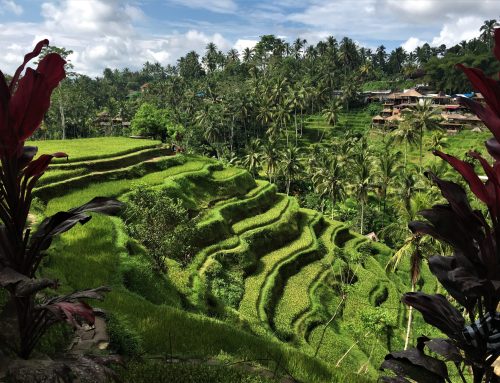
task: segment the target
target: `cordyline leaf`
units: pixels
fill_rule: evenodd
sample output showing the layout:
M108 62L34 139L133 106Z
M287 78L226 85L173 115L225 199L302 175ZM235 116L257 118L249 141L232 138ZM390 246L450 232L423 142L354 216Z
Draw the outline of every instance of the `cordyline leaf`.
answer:
M472 238L467 231L461 224L461 220L456 215L449 206L443 205L435 205L432 209L424 210L418 213L430 221L428 222L416 221L410 222L408 226L412 232L431 235L434 238L447 243L457 249L464 251L467 258L463 259L459 259L460 263L472 267L474 263L478 263L476 258L477 256L477 251L473 245Z
M454 345L450 339L440 338L436 338L430 339L426 337L419 337L417 341L419 343L423 343L431 351L443 357L446 361L461 362L464 360L460 352L460 349Z
M487 149L489 154L496 160L500 160L500 143L494 138L489 138L485 143L485 145Z
M381 377L379 380L380 382L385 383L411 383L411 382L403 377L399 376L395 376L397 377Z
M18 67L10 83L10 92L12 93L17 82L19 78L27 63L31 60L39 55L44 47L49 45L49 41L48 39L44 39L44 40L39 41L35 47L32 52L28 53L24 56L24 60L22 64Z
M484 74L482 70L475 68L468 68L461 64L458 64L457 67L463 71L470 81L475 89L479 91L483 96L485 101L495 114L500 115L500 87L494 79L488 77Z
M48 287L50 287L54 289L58 288L58 281L49 279L25 279L27 280L20 281L15 288L14 295L18 297L28 297L35 294L40 291Z
M33 159L36 155L38 151L38 147L32 146L24 146L22 155L18 158L19 169L24 169Z
M13 269L8 267L3 267L5 268L0 269L0 286L4 287L8 287L12 285L14 285L24 280L29 279L28 277L18 272Z
M458 281L450 278L449 272L457 268L458 264L456 256L443 256L437 255L429 258L428 263L430 271L436 276L439 281L447 291L455 300L469 311L473 308L478 298L468 296L463 293L462 286ZM471 267L466 270L473 270L473 268Z
M111 288L107 286L102 286L97 288L79 291L70 294L63 297L55 298L56 300L59 299L69 300L86 299L93 299L102 300L104 297L103 293L105 293L111 291Z
M479 117L488 128L494 136L496 140L500 140L500 116L498 115L489 108L486 108L480 103L465 97L459 97L459 103L467 107L475 114Z
M80 320L93 326L95 320L95 316L92 307L87 304L83 302L57 302L52 304L44 306L44 308L52 312L57 319L66 321L75 327L79 327Z
M483 224L484 220L480 217L478 212L473 211L468 200L466 192L460 185L454 182L440 179L433 172L427 172L426 174L439 188L443 196L448 202L453 211L461 218L461 221L467 223L467 229L472 235L476 235L476 234Z
M469 185L472 192L482 201L489 207L492 207L492 202L490 197L485 186L476 173L472 165L455 157L436 150L433 152L435 155L440 157L450 164L454 169L458 171Z
M31 161L28 165L24 171L24 175L26 178L35 177L42 175L48 167L53 158L66 158L69 156L65 153L61 152L57 152L52 154L44 154L35 160Z
M42 59L39 64L37 70L28 68L24 77L20 80L16 91L12 96L9 105L10 125L11 132L17 136L18 142L22 143L31 136L41 123L44 116L50 105L50 97L53 90L65 76L64 68L65 62L58 54L49 54Z
M494 48L494 54L499 62L500 60L500 28L496 28L494 32L495 45Z
M420 311L425 321L430 324L439 329L448 336L453 339L460 341L462 340L462 330L465 324L465 321L460 312L450 304L446 298L442 294L431 295L420 292L410 292L403 295L402 302Z
M445 379L448 378L448 373L446 365L443 361L424 354L420 349L412 348L407 350L398 352L391 353L385 356L385 359L381 366L382 369L390 369L400 376L405 376L418 382L423 383L440 383L445 382Z
M37 231L32 235L30 246L30 250L39 252L47 249L50 245L53 236L63 233L70 229L78 223L84 224L90 220L92 217L84 213L89 212L97 212L107 214L115 214L119 211L123 204L115 199L100 197L96 197L89 202L77 208L72 209L66 212L59 212L43 221L39 226Z

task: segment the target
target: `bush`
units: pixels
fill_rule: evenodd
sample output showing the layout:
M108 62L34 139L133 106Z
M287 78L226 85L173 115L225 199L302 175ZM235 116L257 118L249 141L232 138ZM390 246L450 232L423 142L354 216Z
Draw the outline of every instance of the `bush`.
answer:
M164 271L166 258L174 259L185 265L189 262L193 254L197 252L192 243L196 235L196 224L189 216L189 211L183 206L183 202L178 199L173 199L167 195L168 189L155 190L139 184L129 195L129 202L126 212L131 234L145 246L158 269Z
M141 351L140 337L132 327L124 316L116 314L111 314L107 313L107 328L110 339L110 343L109 348L118 354L131 357L139 355Z
M168 125L170 123L167 110L157 108L153 105L148 103L143 103L137 111L132 120L131 125L133 134L144 136L152 136L156 138L161 138L163 142L166 138Z

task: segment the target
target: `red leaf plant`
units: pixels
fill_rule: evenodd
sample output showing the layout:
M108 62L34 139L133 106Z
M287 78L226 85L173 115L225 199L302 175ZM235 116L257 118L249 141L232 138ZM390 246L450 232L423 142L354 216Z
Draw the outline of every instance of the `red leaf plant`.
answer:
M472 372L474 383L500 381L494 372L492 364L500 355L500 315L498 311L500 299L500 82L486 76L481 70L458 65L470 80L474 88L484 96L486 106L466 98L461 98L460 102L476 114L484 123L494 136L484 144L494 160L493 165L476 152L469 153L472 158L477 159L488 180L483 182L472 165L453 156L437 151L433 153L450 164L464 179L472 192L485 206L486 216L480 211L471 209L465 190L457 183L440 179L432 173L428 173L429 178L437 185L447 202L420 212L426 221L411 222L409 226L413 232L429 235L453 247L453 256L433 256L429 258L429 268L450 295L464 309L459 311L441 294L432 295L416 292L404 294L402 301L420 311L425 321L443 332L449 338L439 339L419 338L417 347L405 351L391 353L386 356L381 368L392 370L397 376L381 378L386 382L408 382L407 378L422 382L450 382L445 361L452 361L456 365L459 377L466 383L463 367L468 366ZM496 29L494 54L500 62L500 29ZM424 354L425 347L438 355L441 359ZM464 310L467 315L463 317Z
M107 288L101 288L76 292L65 296L51 297L40 292L47 288L58 288L58 281L41 278L37 275L37 270L54 236L70 229L78 223L85 224L91 217L85 212L99 212L109 214L117 212L121 205L118 201L99 197L80 207L56 214L43 220L34 232L28 227L27 222L35 185L54 157L66 157L65 153L44 154L35 159L37 147L25 146L25 142L38 129L50 105L51 93L65 77L64 61L58 54L50 53L41 59L36 69L25 68L28 62L39 55L44 47L48 45L48 40L41 40L32 52L25 55L24 60L8 84L0 70L0 258L0 286L8 291L9 299L3 310L0 321L11 316L16 324L18 334L0 331L0 347L17 353L21 358L27 359L42 336L51 325L64 320L76 327L84 322L94 324L94 310L81 299L102 299L102 294Z

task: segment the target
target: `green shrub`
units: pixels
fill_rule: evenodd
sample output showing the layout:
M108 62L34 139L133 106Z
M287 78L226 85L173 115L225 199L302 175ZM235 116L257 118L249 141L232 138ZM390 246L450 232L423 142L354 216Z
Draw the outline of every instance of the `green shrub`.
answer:
M137 185L128 196L128 203L125 213L131 234L145 246L158 269L164 271L166 266L165 262L167 258L174 259L184 265L188 264L192 256L196 251L192 244L197 233L196 228L196 219L190 219L188 211L181 200L171 198L168 194L168 190L164 189L157 190L149 188L145 185Z
M140 355L142 350L140 336L130 324L126 317L122 315L114 313L107 313L107 329L110 340L109 349L121 355L131 357Z
M235 368L222 365L211 365L204 363L169 363L166 359L164 362L144 361L130 363L127 369L122 372L121 377L124 382L137 383L216 383L271 383L277 381L274 379L268 379L256 374L239 370Z

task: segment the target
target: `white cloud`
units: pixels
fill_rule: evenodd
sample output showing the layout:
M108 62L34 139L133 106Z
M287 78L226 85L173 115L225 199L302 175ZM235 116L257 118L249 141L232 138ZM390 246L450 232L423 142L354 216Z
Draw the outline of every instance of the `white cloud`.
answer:
M405 51L410 52L414 51L418 46L421 46L426 42L416 37L410 37L407 41L400 45L403 47Z
M238 50L239 53L241 54L246 48L250 48L251 49L256 45L258 41L257 40L245 39L238 39L234 45L233 47Z
M195 9L202 9L207 10L218 13L234 13L239 8L234 0L172 0L169 2Z
M23 7L15 2L14 0L1 0L0 3L0 14L2 14L6 12L13 13L18 16L22 14L23 12Z
M479 35L479 29L483 22L482 18L474 16L460 17L455 21L446 23L441 30L439 36L434 37L431 44L437 46L443 44L450 47L458 43L463 40L469 40Z
M104 67L117 68L128 67L134 69L140 68L145 61L159 62L163 65L174 64L178 58L192 50L202 54L209 41L215 42L219 49L226 51L232 47L232 43L219 33L207 34L193 28L184 33L174 32L167 35L145 34L136 26L136 22L143 21L145 17L141 10L118 0L54 0L43 3L41 7L43 19L40 23L10 23L0 24L0 44L4 47L0 60L0 69L11 74L20 63L24 54L30 50L36 42L44 38L49 38L51 44L73 50L73 54L69 57L77 72L93 76L101 75Z

